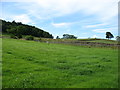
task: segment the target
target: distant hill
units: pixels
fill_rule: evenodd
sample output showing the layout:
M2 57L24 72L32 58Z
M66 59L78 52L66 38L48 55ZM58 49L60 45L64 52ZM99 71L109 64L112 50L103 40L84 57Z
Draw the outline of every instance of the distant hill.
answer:
M1 28L2 26L2 32L5 33L9 33L13 34L17 35L15 34L26 35L31 35L36 37L49 38L53 38L52 34L50 34L50 33L38 28L34 26L23 24L20 22L16 22L14 21L10 22L8 20L8 22L4 20L1 20L0 18L0 22L3 22L1 23L0 24Z

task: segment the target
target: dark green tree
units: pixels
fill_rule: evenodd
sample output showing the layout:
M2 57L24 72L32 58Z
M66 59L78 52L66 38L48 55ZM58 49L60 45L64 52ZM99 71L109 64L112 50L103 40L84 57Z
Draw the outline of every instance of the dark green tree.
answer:
M56 38L56 39L60 39L58 35Z
M110 33L112 32L106 32L106 38L110 39L113 38L114 38L113 34Z
M120 41L120 36L117 36L116 39L118 41Z
M0 22L2 22L2 24L0 24L2 27L2 32L4 33L8 33L12 34L16 36L20 36L21 38L21 35L29 35L37 37L52 38L53 38L52 34L49 33L45 31L34 26L30 26L30 25L23 24L20 22L15 22L15 20L11 22L6 22L5 20L1 20L0 18Z
M77 37L73 36L75 35L63 34L63 39L77 39Z

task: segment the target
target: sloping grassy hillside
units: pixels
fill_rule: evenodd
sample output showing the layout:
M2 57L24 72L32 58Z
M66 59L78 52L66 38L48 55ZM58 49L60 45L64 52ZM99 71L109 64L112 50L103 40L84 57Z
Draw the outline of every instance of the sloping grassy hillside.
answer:
M3 42L3 71L3 88L116 88L117 86L118 77L117 76L118 58L117 54L118 54L116 49L100 48L91 48L76 46L57 44L50 44L24 40L6 39L4 37Z

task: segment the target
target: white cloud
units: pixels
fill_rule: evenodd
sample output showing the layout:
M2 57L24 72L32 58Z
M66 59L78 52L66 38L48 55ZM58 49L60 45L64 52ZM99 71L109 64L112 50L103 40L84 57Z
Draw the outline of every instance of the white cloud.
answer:
M94 32L101 33L110 32L114 32L118 31L116 27L114 28L107 28L101 29L97 29L91 30Z
M50 23L55 27L67 27L71 25L73 23Z
M105 33L106 31L106 29L95 29L91 31L99 33Z
M1 0L1 2L33 2L37 0L35 0Z
M3 13L3 14L0 18L4 20L11 21L15 20L17 22L22 22L24 24L30 24L35 25L36 23L31 19L29 15L25 14L18 14L20 15L13 14L9 14L9 17L8 14Z
M12 17L14 21L15 20L17 22L21 22L25 24L30 24L30 23L34 24L31 19L30 19L28 15L24 14L16 16L14 16Z
M84 26L87 28L93 28L106 25L108 24L104 23L102 24L90 25Z
M25 5L21 7L28 11L29 14L34 16L38 18L44 19L56 17L62 16L75 13L76 12L80 12L80 11L85 14L90 15L97 15L98 19L102 21L109 20L115 16L116 16L118 12L117 7L118 9L117 5L119 0L29 0L29 2L33 2L26 5L26 3L23 4ZM23 1L21 0L16 0L19 1ZM25 0L22 2L27 1Z
M37 18L38 20L43 19L51 19L62 16L66 16L70 14L78 13L82 12L84 14L88 16L91 15L93 15L98 18L96 20L97 22L101 22L102 20L103 24L89 25L85 26L88 28L92 28L102 26L104 26L107 20L108 21L113 20L113 16L114 17L118 15L118 9L117 5L119 0L28 0L17 0L17 2L26 2L28 1L30 3L20 3L16 4L18 5L17 7L21 8L27 14L24 14L13 17L17 22L22 22L26 24L34 22L30 19L29 15L30 16L35 19ZM70 23L63 22L61 23L51 23L52 26L57 27L68 27L72 24ZM113 31L110 29L107 28L103 29L96 29L92 30L93 32L102 33L103 33L109 30L109 31ZM86 20L85 23L88 22L92 22ZM93 18L95 17L91 17L89 18ZM13 1L16 2L16 0ZM5 0L1 0L3 1Z
M92 38L98 38L98 36L97 35L93 35Z

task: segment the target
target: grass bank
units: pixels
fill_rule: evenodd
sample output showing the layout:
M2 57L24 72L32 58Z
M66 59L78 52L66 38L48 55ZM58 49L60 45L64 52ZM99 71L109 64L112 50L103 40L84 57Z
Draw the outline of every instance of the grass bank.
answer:
M40 42L21 40L3 38L3 56L2 54L3 59L2 63L3 63L2 67L3 73L2 72L3 78L3 88L114 88L118 87L118 83L117 85L118 79L117 75L118 69L118 52L116 49L104 48L93 48L95 47L89 48L85 47L68 45L44 43Z

